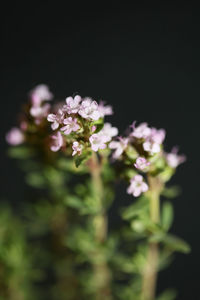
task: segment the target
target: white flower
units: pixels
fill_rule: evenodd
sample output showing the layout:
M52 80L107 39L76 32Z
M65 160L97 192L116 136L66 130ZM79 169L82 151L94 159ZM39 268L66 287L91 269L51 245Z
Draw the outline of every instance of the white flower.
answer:
M142 123L137 127L135 127L135 123L137 122L132 122L134 123L130 126L133 128L133 133L132 131L131 136L135 137L139 139L143 138L144 139L145 139L151 135L151 128L149 128L147 123Z
M112 115L113 113L113 111L112 106L109 105L105 106L103 101L100 101L98 108L100 114L100 118L101 116L102 118L107 115Z
M152 128L151 131L151 135L150 139L154 142L158 144L162 144L165 138L166 133L164 129L159 129L159 130L155 128Z
M179 166L178 165L186 161L186 156L184 155L179 155L177 154L178 150L178 148L176 147L174 147L171 152L172 153L166 153L165 156L168 164L171 168L175 168Z
M127 138L121 138L120 136L119 141L114 141L110 142L109 147L111 149L115 149L114 153L113 154L113 158L116 159L121 156L121 155L127 147L129 139Z
M73 151L72 156L77 155L75 154L81 155L83 147L80 143L79 145L79 142L75 141L75 143L74 141L72 147Z
M50 149L54 152L58 151L63 145L64 141L63 140L62 134L58 131L56 134L51 136L51 140Z
M67 111L68 114L73 114L77 113L80 107L80 103L82 99L81 98L79 95L75 96L74 98L70 97L67 97L66 100L67 105L64 105L63 109L66 111Z
M159 153L161 149L161 148L160 144L154 142L150 140L145 142L144 141L143 146L144 150L148 152L152 155L156 153Z
M91 146L92 150L96 152L100 149L105 149L106 147L107 138L105 136L97 134L92 134L94 135L91 135L89 139Z
M50 109L50 105L47 103L42 106L34 106L30 108L30 112L31 116L35 118L35 123L38 124L40 123L42 119L47 117L48 114Z
M6 135L6 141L11 145L18 145L24 142L24 135L20 129L16 127L12 128Z
M152 128L151 130L151 134L147 137L145 143L144 141L143 146L144 150L148 152L152 155L156 153L159 153L161 149L161 145L163 142L165 138L165 134L166 134L164 129L160 129Z
M47 118L48 121L53 123L51 125L52 130L56 130L59 126L59 125L63 123L64 119L64 114L62 110L60 108L56 114L49 114Z
M98 110L98 105L96 101L93 101L89 98L85 98L87 99L83 100L81 104L78 112L83 118L87 119L98 120L100 118L100 114Z
M127 192L128 194L132 194L135 198L136 197L140 196L140 194L147 191L148 189L148 185L143 181L143 177L140 175L136 175L131 179L129 187L127 188Z
M102 129L98 134L99 135L103 135L107 140L107 142L111 141L112 137L117 136L118 132L118 129L115 127L111 127L113 126L109 123L105 123L103 128Z
M43 101L47 101L52 100L53 96L53 95L50 91L47 85L43 84L39 84L41 85L37 85L34 89L30 91L30 95L32 104L34 107L39 106L40 106Z
M77 120L75 117L74 119L71 117L67 117L69 118L64 119L63 124L64 122L65 126L61 128L61 131L65 132L63 133L67 135L74 131L75 133L78 129L79 131L80 126L78 125Z

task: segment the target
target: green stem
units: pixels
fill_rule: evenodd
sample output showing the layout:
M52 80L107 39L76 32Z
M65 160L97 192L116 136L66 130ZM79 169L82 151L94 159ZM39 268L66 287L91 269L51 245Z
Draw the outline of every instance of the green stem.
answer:
M156 243L150 242L148 245L146 264L143 272L142 285L142 291L141 300L153 300L155 299L157 279L158 266L159 254L159 245ZM157 177L153 177L149 176L148 178L149 188L148 194L150 202L150 218L153 223L158 224L160 221L160 195L162 188L162 184Z
M94 225L96 244L102 245L106 241L107 237L107 216L104 209L103 205L104 189L102 180L101 175L101 165L96 154L97 153L93 153L89 166L92 180L92 183L94 191L94 195L96 203L98 207L98 212L93 218L93 227ZM94 260L93 266L94 278L94 282L96 286L96 291L95 300L112 300L111 294L110 285L111 278L111 274L106 261L106 258L102 258L102 254L101 249L95 253L96 258Z

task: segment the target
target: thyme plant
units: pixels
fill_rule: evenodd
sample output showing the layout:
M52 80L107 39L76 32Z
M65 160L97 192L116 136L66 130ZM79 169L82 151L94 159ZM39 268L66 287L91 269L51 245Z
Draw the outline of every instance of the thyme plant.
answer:
M156 287L158 272L170 263L174 251L189 253L189 245L169 232L173 219L173 207L170 201L163 200L177 195L177 189L167 184L179 165L185 161L185 156L179 155L176 147L168 154L164 148L165 130L149 127L146 122L138 125L134 121L127 131L126 136L118 136L118 129L104 120L113 113L112 107L102 102L98 103L90 98L77 95L68 98L64 101L52 103L53 95L46 85L38 85L29 94L29 100L24 106L19 116L19 126L12 129L6 134L6 140L10 144L9 155L19 160L26 175L26 181L32 187L30 196L18 205L17 212L19 226L15 228L19 241L13 238L12 246L19 244L24 252L14 253L25 271L28 267L28 276L20 276L21 284L17 283L19 279L15 274L15 261L6 259L5 253L9 253L10 249L5 236L1 234L0 261L0 275L3 279L0 290L0 299L21 300L30 300L33 290L38 299L67 300L85 299L106 300L116 299L137 300L173 300L177 296L173 290L168 290L157 296ZM124 202L120 202L121 223L117 232L111 228L108 218L108 212L112 210L112 204L115 197L115 185L124 182L127 186L127 193L130 198L130 205L124 207ZM4 223L5 217L0 216L3 232L7 231L9 213ZM19 259L23 253L24 264Z

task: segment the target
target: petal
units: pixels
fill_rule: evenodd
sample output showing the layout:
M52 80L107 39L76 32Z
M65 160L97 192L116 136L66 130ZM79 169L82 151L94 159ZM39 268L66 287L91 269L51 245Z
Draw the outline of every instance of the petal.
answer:
M137 187L134 191L133 193L134 197L138 197L141 193L141 188L139 187Z
M58 122L54 122L51 126L52 130L56 130L59 126L59 123Z
M141 187L143 192L146 192L148 189L148 185L144 182Z

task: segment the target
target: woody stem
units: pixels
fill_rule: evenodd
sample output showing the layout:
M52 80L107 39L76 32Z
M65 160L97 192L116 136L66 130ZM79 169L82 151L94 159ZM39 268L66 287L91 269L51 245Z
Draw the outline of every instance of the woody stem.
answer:
M96 242L99 246L103 245L106 240L107 236L107 217L103 205L104 189L101 174L101 166L96 153L93 153L90 164L90 170L94 192L94 195L98 209L98 211L93 218L93 223L95 234L95 238ZM102 253L97 250L96 254L96 259L94 259L93 267L94 277L94 282L96 287L96 291L95 300L101 300L103 299L108 300L112 300L110 286L111 274L107 264L106 258L102 257ZM99 255L101 256L101 259L98 259Z
M147 253L146 264L143 272L142 283L142 289L141 300L154 300L155 298L157 278L158 267L159 253L159 246L157 243L153 242L149 242L148 247ZM149 189L148 193L149 197L150 213L150 218L153 223L158 224L160 221L160 194L162 187L161 181L160 183L158 179L159 178L149 176L148 179L149 185Z

